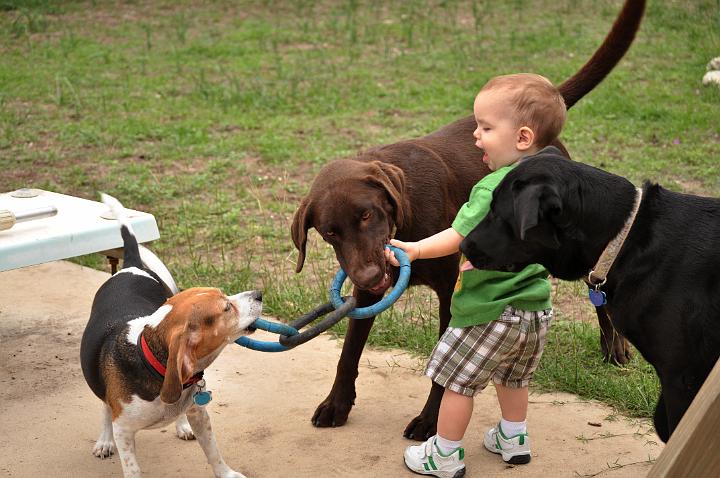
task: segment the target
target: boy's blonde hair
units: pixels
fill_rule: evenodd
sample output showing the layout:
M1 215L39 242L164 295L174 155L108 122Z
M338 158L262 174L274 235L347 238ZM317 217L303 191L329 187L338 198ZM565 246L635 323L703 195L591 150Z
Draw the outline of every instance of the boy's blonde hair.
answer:
M535 134L535 143L541 148L547 146L561 133L566 117L567 109L563 98L558 89L546 78L540 75L529 73L520 73L494 77L483 86L480 92L498 91L507 95L507 99L515 112L514 118L518 127L527 126L532 129Z

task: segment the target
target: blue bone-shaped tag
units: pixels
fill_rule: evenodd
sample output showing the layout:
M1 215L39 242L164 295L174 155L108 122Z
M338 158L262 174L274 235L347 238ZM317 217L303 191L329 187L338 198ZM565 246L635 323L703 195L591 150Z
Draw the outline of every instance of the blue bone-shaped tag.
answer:
M200 406L204 406L208 404L212 399L212 391L197 391L193 396L193 402Z
M595 307L599 307L606 304L607 302L606 294L602 291L593 289L589 289L589 298L591 302Z

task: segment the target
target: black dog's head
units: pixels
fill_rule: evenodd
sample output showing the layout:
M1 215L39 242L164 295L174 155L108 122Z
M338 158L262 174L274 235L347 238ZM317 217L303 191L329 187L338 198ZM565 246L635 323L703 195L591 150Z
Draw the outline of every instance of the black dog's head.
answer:
M518 271L530 264L538 263L544 266L556 277L572 280L585 276L613 234L614 225L602 224L611 215L611 211L603 211L603 194L597 191L612 191L616 180L626 182L619 187L633 187L623 179L600 170L571 161L551 151L528 158L507 175L494 191L490 210L485 218L461 243L460 250L476 268L507 271Z
M554 221L562 212L563 204L556 186L544 181L528 182L506 178L498 187L494 193L491 208L485 219L461 242L460 250L476 268L509 271L518 271L530 264L537 263L550 252L557 251L560 246Z

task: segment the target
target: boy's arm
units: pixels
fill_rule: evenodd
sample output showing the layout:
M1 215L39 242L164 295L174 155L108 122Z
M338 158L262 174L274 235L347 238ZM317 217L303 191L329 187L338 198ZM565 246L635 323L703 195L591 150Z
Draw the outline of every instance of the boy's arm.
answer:
M405 242L394 239L390 240L390 244L403 250L407 253L408 257L411 262L417 259L427 259L445 256L455 253L459 251L459 246L464 237L451 227L434 235L416 242ZM393 265L398 266L399 264L392 251L386 249L386 259Z

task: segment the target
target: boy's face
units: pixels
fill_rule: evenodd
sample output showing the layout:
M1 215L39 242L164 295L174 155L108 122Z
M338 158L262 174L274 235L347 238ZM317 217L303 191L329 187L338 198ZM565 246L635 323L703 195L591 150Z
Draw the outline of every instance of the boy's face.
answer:
M476 140L476 146L484 150L485 154L483 160L488 166L490 170L495 171L503 167L514 163L527 153L527 148L523 147L521 128L516 126L513 116L512 108L503 97L503 91L491 91L479 92L474 103L474 115L477 123L477 127L473 134Z

